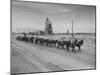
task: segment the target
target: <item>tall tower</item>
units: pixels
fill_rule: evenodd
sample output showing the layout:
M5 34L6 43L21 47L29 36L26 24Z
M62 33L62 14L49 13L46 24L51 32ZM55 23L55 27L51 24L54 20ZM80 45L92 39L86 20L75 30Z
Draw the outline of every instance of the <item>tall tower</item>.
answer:
M67 29L67 34L69 34L69 29Z
M53 30L52 29L52 24L48 18L46 18L45 27L45 34L52 34Z

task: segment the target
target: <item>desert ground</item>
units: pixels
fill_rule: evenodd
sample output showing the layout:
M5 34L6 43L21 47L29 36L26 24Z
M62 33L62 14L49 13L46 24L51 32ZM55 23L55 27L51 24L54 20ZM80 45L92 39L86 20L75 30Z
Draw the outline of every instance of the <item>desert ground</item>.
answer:
M82 51L80 52L72 53L71 51L71 47L69 52L67 52L67 49L63 49L59 48L49 47L38 45L32 43L28 43L21 41L16 40L14 36L15 35L12 35L11 44L11 72L14 73L28 73L45 72L62 71L67 70L65 71L74 70L91 69L95 69L95 54L96 56L95 50L95 46L96 48L95 43L96 42L95 39L96 39L94 34L86 35L88 34L78 34L80 35L75 35L75 37L79 39L83 39L84 41L84 43L81 48ZM65 35L57 35L53 37L55 38L59 38L63 37L67 38L71 36ZM77 48L74 49L77 51Z

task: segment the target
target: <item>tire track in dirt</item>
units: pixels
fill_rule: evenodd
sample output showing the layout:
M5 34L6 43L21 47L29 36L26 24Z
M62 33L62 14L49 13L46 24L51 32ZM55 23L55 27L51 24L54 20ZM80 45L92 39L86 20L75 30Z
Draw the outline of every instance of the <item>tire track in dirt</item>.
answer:
M51 63L55 64L61 67L61 68L63 68L64 70L68 70L69 69L70 70L70 69L79 69L82 68L83 69L91 68L91 65L88 65L80 61L77 61L77 60L73 59L70 58L69 56L67 58L56 53L50 52L44 50L41 50L42 51L38 50L39 48L37 48L35 47L32 49L32 47L28 49L28 46L27 45L25 45L26 48L24 48L32 51L33 50L33 54L39 54L37 56L43 60L48 62L51 62ZM23 46L23 44L20 44L21 47ZM36 52L34 53L34 52ZM55 57L55 56L57 56ZM68 59L66 60L66 59ZM67 60L69 60L67 61ZM59 58L59 59L58 58Z
M19 73L23 73L36 72L40 72L41 71L36 65L29 61L28 60L18 49L13 46L12 47L11 54L12 52L11 59L11 73L18 74Z
M20 54L23 54L28 60L29 61L36 65L40 70L44 72L45 71L50 71L41 64L35 60L33 59L32 58L31 54L29 54L28 52L22 51L25 50L25 49L22 50L22 49L14 44L11 45L15 47L22 53Z
M35 64L38 68L42 69L41 72L45 72L54 71L60 71L64 69L62 69L58 66L49 62L46 62L45 60L45 62L39 58L39 57L34 54L33 55L30 51L19 47L14 44L11 45L15 46L17 49L21 50L21 51L27 58L30 62L34 62L32 63ZM23 50L24 50L24 51L23 52ZM29 60L29 59L30 59L31 60Z
M35 47L35 46L40 49L37 50L44 50L45 48L46 51L55 53L65 56L69 57L70 56L72 58L78 60L76 61L80 61L90 65L90 64L94 66L95 68L95 54L94 56L95 52L94 54L89 53L89 55L86 50L84 52L84 50L80 53L75 53L75 54L71 52L67 52L67 50L65 49L51 48L49 48L45 46L37 45L29 43L22 42L20 41L15 41L18 43L22 43L29 46L29 47L33 47L31 46Z

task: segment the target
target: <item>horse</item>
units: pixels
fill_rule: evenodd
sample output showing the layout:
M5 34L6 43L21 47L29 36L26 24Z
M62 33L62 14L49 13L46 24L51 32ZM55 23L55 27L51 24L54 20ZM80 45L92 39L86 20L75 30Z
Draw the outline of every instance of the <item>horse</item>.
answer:
M18 35L16 38L17 40L21 40L21 36Z
M22 41L29 42L29 38L27 36L23 36L22 39Z
M37 44L38 44L38 37L35 37L34 39L34 43Z
M64 48L65 43L63 42L65 41L58 40L57 44L59 45L57 47L59 48L60 47Z
M45 39L46 45L51 47L51 40L49 39Z
M82 51L81 50L80 48L83 44L83 40L78 41L76 38L75 41L74 40L71 44L70 42L70 47L72 47L72 52L75 52L75 49L73 48L78 47L78 52Z
M56 45L58 41L59 40L50 40L50 43L52 47L56 47Z
M75 42L74 42L76 47L80 48L78 49L79 53L81 51L80 47L83 45L83 40L77 41L76 39Z
M34 43L34 37L32 36L33 37L29 37L29 41L32 43Z
M68 40L64 41L63 41L65 46L67 47L67 51L69 51L69 46L70 48L71 41L70 40L66 41Z

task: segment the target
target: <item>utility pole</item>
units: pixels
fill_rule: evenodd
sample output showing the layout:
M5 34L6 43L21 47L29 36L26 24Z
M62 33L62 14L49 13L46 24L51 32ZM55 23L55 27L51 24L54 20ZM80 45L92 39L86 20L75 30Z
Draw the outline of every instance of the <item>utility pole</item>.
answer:
M72 38L73 36L73 19L72 21Z

